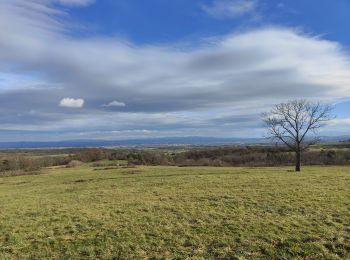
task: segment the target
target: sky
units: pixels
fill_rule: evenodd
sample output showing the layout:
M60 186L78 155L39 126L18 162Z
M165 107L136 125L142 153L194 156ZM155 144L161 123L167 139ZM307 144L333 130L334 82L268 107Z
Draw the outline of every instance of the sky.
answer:
M265 131L260 116L274 104L293 99L305 99L333 104L335 117L319 134L333 136L350 134L350 35L347 28L350 23L350 0L146 0L0 0L0 141L38 141L92 139L112 140L142 138L195 136L220 137L264 137Z

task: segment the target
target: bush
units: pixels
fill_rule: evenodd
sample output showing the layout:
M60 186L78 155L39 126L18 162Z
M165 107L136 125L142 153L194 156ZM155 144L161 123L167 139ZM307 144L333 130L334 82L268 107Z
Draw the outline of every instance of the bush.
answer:
M66 166L68 168L74 168L79 167L84 164L82 163L84 162L82 162L78 160L73 160L69 162Z

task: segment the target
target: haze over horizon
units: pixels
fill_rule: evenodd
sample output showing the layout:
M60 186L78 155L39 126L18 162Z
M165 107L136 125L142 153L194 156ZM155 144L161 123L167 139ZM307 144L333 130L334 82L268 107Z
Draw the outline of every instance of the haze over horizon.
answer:
M35 141L93 139L105 139L109 140L163 137L201 136L220 137L262 137L265 132L260 117L261 113L269 109L273 104L292 99L318 100L333 104L335 118L320 134L326 136L350 135L350 35L346 26L350 23L350 0L331 1L243 0L176 0L172 1L156 0L0 0L0 135L0 141Z

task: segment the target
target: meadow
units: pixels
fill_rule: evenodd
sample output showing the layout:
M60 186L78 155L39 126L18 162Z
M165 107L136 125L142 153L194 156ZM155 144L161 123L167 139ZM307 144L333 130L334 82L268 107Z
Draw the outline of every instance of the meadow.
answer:
M50 169L43 169L41 175L6 177L0 178L0 259L40 259L44 258L63 259L211 259L296 259L333 259L350 259L350 167L304 167L302 174L295 174L289 167L258 168L139 166L134 168L98 167L86 164L77 168L54 167Z

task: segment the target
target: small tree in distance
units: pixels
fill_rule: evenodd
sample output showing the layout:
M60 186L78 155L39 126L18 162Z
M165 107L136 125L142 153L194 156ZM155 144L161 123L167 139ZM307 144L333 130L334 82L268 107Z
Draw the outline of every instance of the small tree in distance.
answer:
M280 143L282 143L292 150L296 154L295 165L295 171L300 172L301 168L301 156L303 151L313 144L320 140L317 136L317 130L322 127L325 123L333 118L331 114L333 108L329 105L326 105L319 102L315 103L304 100L293 100L275 105L269 112L263 114L263 120L268 130L268 137Z

